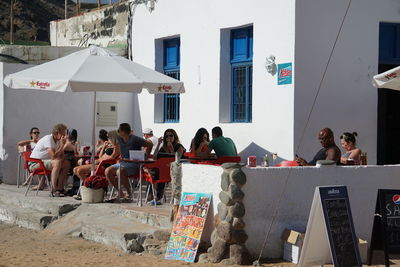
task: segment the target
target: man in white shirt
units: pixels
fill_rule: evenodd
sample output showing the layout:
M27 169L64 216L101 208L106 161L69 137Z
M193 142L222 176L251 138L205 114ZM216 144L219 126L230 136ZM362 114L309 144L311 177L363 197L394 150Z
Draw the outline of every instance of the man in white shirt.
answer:
M153 156L158 143L158 138L153 135L153 130L149 128L145 128L143 131L144 140L145 139L151 141L153 143L153 147L151 152L151 156L152 154Z
M66 145L67 137L67 127L63 124L56 124L52 130L52 134L47 135L41 138L36 145L32 152L30 157L42 160L46 169L51 170L51 174L52 192L57 196L62 196L64 192L64 184L67 178L67 174L70 167L70 164L68 160L64 160L64 150ZM37 163L32 163L29 167L31 171L39 167Z

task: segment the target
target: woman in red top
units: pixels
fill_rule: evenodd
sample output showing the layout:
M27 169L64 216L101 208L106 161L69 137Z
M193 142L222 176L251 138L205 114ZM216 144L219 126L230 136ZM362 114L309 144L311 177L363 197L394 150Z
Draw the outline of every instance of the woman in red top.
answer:
M196 133L194 138L192 140L190 150L190 156L193 157L200 157L199 153L201 152L205 152L206 151L208 147L208 143L210 142L209 135L208 131L204 128L200 128Z

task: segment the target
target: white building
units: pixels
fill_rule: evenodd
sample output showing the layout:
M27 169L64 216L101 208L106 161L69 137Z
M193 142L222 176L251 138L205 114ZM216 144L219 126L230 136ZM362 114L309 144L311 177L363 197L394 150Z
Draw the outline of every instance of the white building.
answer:
M140 111L143 127L152 127L156 135L161 135L166 128L175 128L187 149L197 129L203 126L210 131L216 125L221 126L225 135L234 139L243 159L251 154L261 156L268 152L277 152L281 158L292 159L296 153L310 160L320 146L316 137L320 128L329 127L335 132L336 142L340 144L339 135L344 132L359 132L359 146L368 153L369 164L376 164L378 142L380 149L379 163L399 162L395 138L396 128L400 119L395 110L396 104L388 102L400 99L397 93L387 97L371 86L371 78L375 74L400 63L400 17L398 13L400 1L386 0L306 0L254 1L222 0L218 1L170 0L156 1L153 11L147 6L139 4L134 7L132 31L132 47L134 60L151 68L177 75L185 82L186 93L180 96L179 109L171 101L169 109L165 107L163 97L144 94L139 96ZM292 65L292 81L282 85L278 85L278 74L272 75L265 69L266 58L271 55L275 56L277 65L287 63ZM245 87L243 104L247 108L245 113L240 113L233 103L234 73L246 77L238 82Z

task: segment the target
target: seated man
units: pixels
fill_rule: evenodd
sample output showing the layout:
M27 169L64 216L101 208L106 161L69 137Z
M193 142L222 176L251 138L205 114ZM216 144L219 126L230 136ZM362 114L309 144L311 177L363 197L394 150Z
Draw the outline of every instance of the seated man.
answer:
M52 193L56 196L63 196L64 192L64 184L67 178L67 174L70 167L69 161L64 159L64 150L66 146L67 140L66 134L67 128L64 124L56 124L52 130L52 134L47 135L41 138L36 145L32 151L31 158L40 159L43 161L44 165L47 170L51 170L51 175ZM40 166L38 163L31 163L29 167L30 171L32 171Z
M144 139L151 141L153 145L153 147L151 151L151 155L153 156L158 143L158 139L157 137L153 135L153 130L149 128L147 128L143 130L143 135Z
M222 130L221 128L217 126L212 129L212 137L213 139L208 143L208 147L206 151L202 152L199 152L198 155L202 158L206 158L210 157L211 152L213 149L215 153L217 158L219 158L223 156L237 156L237 152L236 147L232 139L223 136Z
M144 146L146 155L148 157L151 151L153 145L151 141L148 141L140 137L136 136L131 133L131 126L127 123L123 123L119 125L117 141L120 149L121 158L125 159L129 159L129 150L141 150ZM120 197L121 197L118 186L118 179L116 175L120 176L121 183L126 189L128 194L128 198L132 198L132 195L129 184L129 181L127 177L139 173L139 164L137 163L122 162L109 166L105 171L105 175L110 182L116 189ZM119 168L122 171L119 174Z
M323 128L319 133L318 138L323 148L317 152L312 161L308 162L303 159L304 158L298 157L296 154L296 160L300 167L301 166L314 166L318 160L332 160L336 162L336 164L340 164L341 153L339 148L336 145L334 139L334 135L331 129L327 128Z

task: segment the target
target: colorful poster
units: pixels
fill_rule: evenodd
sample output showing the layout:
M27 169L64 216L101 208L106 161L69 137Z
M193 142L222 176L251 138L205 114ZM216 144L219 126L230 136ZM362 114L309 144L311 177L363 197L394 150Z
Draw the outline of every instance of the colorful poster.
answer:
M292 84L292 63L284 63L282 64L278 64L278 85L291 84Z
M187 262L194 262L206 219L211 199L211 194L201 193L188 193L184 192L181 201L178 212L166 250L165 259L174 260L183 260Z

